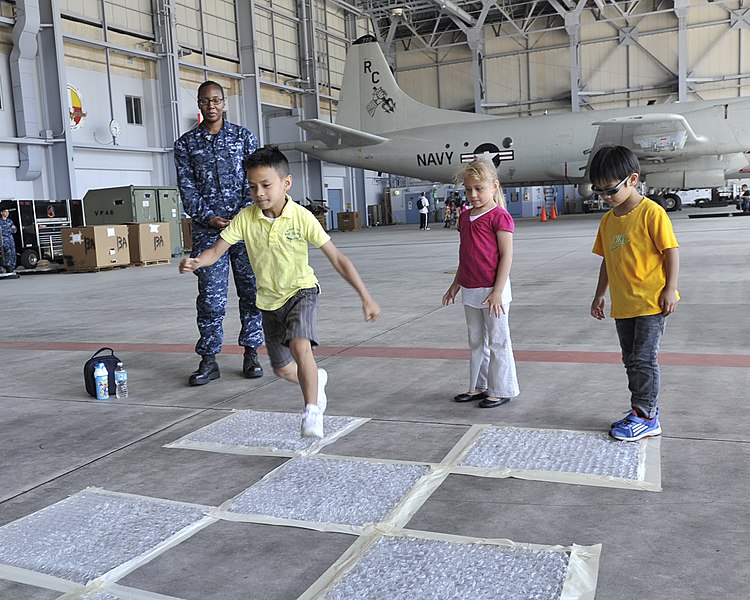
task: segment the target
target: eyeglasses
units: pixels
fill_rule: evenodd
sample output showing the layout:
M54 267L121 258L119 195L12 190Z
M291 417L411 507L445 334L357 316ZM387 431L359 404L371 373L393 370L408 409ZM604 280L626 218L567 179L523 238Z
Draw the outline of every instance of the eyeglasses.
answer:
M198 98L198 105L202 107L206 107L210 104L215 106L219 106L224 102L224 98L219 98L216 97L212 98Z
M603 189L593 186L591 188L594 193L607 196L612 196L618 193L627 180L632 174L629 174L624 178L615 186L611 188Z

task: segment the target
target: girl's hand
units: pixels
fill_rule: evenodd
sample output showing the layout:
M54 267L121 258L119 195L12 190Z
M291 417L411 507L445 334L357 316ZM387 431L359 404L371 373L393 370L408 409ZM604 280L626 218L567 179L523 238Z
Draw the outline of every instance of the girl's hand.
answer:
M493 291L489 293L487 297L483 300L482 304L487 304L489 309L489 315L500 318L501 314L506 314L501 300L502 292L498 293L493 290Z
M453 304L456 296L460 288L459 284L453 283L449 288L442 298L442 305Z

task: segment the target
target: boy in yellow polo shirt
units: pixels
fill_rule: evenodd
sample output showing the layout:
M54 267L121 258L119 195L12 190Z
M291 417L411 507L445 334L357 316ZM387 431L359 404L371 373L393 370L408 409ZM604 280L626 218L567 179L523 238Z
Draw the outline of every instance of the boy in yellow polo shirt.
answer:
M268 146L256 151L245 159L244 165L254 203L240 211L213 246L195 258L184 258L180 265L180 272L184 273L213 264L235 243L244 240L257 282L256 306L261 310L268 354L275 374L300 386L305 401L301 430L303 436L324 437L323 416L327 401L325 394L327 375L324 369L317 369L312 349L318 345L315 323L317 311L318 280L308 262L308 243L320 249L338 272L358 293L361 299L366 322L378 319L380 308L370 295L351 261L338 250L312 213L294 202L287 194L293 182L287 159L276 147Z
M640 194L636 188L640 174L640 165L635 154L624 146L604 146L594 155L589 166L589 177L594 189L612 207L601 220L593 252L602 257L597 287L591 307L591 316L604 320L605 293L609 286L611 306L610 314L615 321L631 393L631 409L624 418L611 424L610 435L622 441L635 441L644 437L661 435L658 404L660 382L658 351L668 315L673 313L679 300L677 285L679 266L678 244L669 217L661 206Z

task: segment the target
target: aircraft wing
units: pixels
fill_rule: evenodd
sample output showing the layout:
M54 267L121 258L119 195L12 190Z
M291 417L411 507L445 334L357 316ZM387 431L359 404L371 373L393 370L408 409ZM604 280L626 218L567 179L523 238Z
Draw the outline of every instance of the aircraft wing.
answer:
M337 149L375 145L388 141L388 138L340 125L317 119L310 119L296 123L315 139L321 141L330 149Z
M652 157L656 152L660 154L660 159L668 159L670 153L674 154L682 150L686 143L699 144L708 141L705 137L697 135L684 115L671 113L647 113L613 118L591 123L599 128L597 134L592 154L603 144L615 144L631 147L641 158Z

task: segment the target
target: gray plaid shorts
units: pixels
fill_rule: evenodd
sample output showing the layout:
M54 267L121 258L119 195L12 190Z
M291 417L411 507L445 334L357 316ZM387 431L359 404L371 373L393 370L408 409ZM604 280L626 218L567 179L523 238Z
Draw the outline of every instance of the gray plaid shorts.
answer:
M268 355L273 369L282 368L294 360L288 346L291 339L309 339L312 347L318 346L316 322L319 289L315 287L300 290L281 307L272 311L261 310L263 327Z

